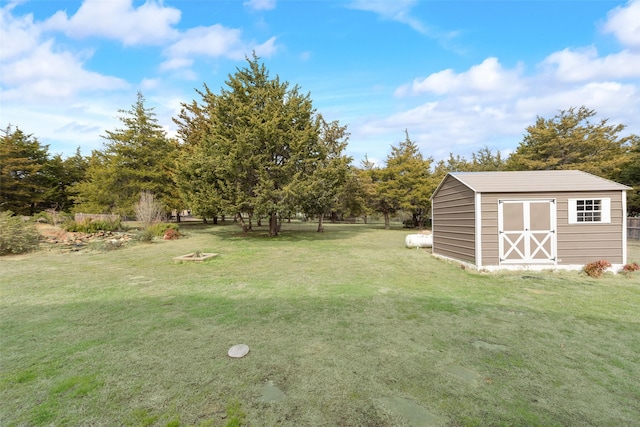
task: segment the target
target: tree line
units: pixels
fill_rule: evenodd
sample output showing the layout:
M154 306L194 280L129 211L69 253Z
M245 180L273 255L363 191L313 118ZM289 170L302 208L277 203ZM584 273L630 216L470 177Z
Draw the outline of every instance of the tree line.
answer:
M448 159L439 161L424 156L406 130L404 140L393 145L383 165L377 165L365 158L357 166L345 152L349 137L348 128L337 121L328 122L314 108L310 95L276 77L271 78L267 69L255 55L230 75L219 93L212 92L206 84L196 92L197 99L182 104L180 113L172 119L177 127L177 138L169 138L140 92L130 110L119 110L121 127L105 132L103 147L86 157L77 150L75 155L64 159L59 155L50 155L47 146L17 127L8 126L0 136L0 209L27 216L45 210L133 215L142 194L154 196L166 212L188 209L206 220L233 216L246 231L263 220L268 221L270 236L278 235L282 221L298 213L318 221L318 231L322 231L325 217L335 220L381 214L388 229L392 215L402 212L409 215L414 226L424 225L429 217L431 195L447 172L462 171L578 169L634 187L628 194L628 215L640 215L640 137L633 135L622 136L625 125L611 125L606 118L595 122L596 112L583 106L562 110L552 118L539 117L530 125L518 146L505 160L499 152L486 147L472 154L470 159L451 153Z

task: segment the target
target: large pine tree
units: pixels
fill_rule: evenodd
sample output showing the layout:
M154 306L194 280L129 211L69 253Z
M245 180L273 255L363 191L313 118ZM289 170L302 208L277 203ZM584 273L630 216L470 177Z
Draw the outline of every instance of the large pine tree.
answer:
M269 235L278 236L278 218L292 211L296 203L294 179L301 166L313 153L318 153L319 131L310 96L301 94L297 86L292 87L278 78L270 78L267 70L255 55L247 60L248 65L229 77L219 95L213 94L207 87L198 93L202 98L202 103L183 104L183 109L176 121L185 146L179 181L187 199L200 208L236 214L245 213L269 217Z
M301 164L295 177L292 186L300 207L304 213L318 217L318 232L324 231L323 224L324 216L334 208L338 206L340 193L345 185L350 163L352 159L342 153L346 149L348 138L347 126L340 126L339 121L327 122L319 114L317 118L320 129L320 135L319 144L314 145L316 152L309 152Z
M86 180L76 186L77 196L76 210L94 213L116 213L126 215L133 215L135 206L142 192L149 192L169 210L180 205L173 180L173 171L176 152L176 142L168 138L163 128L159 125L153 109L145 107L145 97L138 92L137 100L130 110L120 110L121 115L119 119L124 127L110 131L106 131L104 149L100 151L94 151L89 161Z
M430 197L435 187L434 181L431 177L430 168L433 160L430 158L424 159L418 147L410 138L406 131L406 138L396 146L391 146L391 153L387 156L385 168L368 167L367 171L371 178L373 187L372 208L384 215L385 229L390 229L390 216L400 209L411 213L414 225L419 226L424 224L430 208Z
M611 126L606 118L594 123L590 120L597 115L595 111L583 106L577 109L572 107L568 110L563 110L551 119L538 117L535 124L527 128L527 132L515 152L511 154L506 163L506 170L544 170L577 169L610 179L617 179L625 161L629 142L633 136L624 137L620 135L626 126L620 124Z
M49 179L46 173L46 166L49 161L48 145L41 145L37 139L17 128L8 126L0 137L0 210L9 210L17 214L31 215L42 209L46 201L46 195L50 187Z

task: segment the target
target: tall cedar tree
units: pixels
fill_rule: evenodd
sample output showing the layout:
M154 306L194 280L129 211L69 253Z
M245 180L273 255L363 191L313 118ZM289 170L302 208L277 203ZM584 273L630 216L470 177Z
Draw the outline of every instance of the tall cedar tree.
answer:
M630 142L633 136L621 137L620 133L625 129L624 125L608 125L608 119L603 119L594 124L589 120L596 115L595 111L583 106L577 109L573 107L568 110L563 110L550 120L538 117L535 124L527 128L527 133L515 152L511 154L506 163L506 170L544 170L577 169L613 180L618 180L625 161Z
M417 146L410 138L406 131L406 139L397 146L392 146L384 168L369 168L374 187L373 208L383 214L386 229L390 229L390 215L399 210L411 212L414 225L419 226L424 224L430 208L430 197L434 189L434 182L431 178L430 170L432 158L424 159Z
M295 176L291 187L297 196L298 204L304 213L318 217L318 232L324 231L323 222L324 216L339 204L338 198L345 184L351 158L342 154L347 145L348 137L347 126L342 126L336 121L327 124L322 115L317 115L320 131L319 144L315 145L316 151L308 153Z
M363 217L366 224L367 217L371 212L368 202L367 185L370 181L364 170L358 168L354 166L349 166L346 174L344 183L341 188L337 196L338 203L332 220L343 220L345 215L350 218Z
M375 212L379 212L379 202L377 196L377 186L380 179L380 169L365 154L365 158L361 162L360 167L357 171L357 184L365 206L362 212L366 224L368 220L368 216Z
M399 202L399 208L412 214L413 225L417 227L424 226L430 209L430 198L435 188L431 178L430 168L433 161L431 158L424 159L417 146L410 138L406 130L406 139L396 147L392 147L392 151L386 162L386 167L395 178L392 182L391 189Z
M49 178L46 173L46 166L49 161L48 146L40 144L37 139L19 129L8 126L0 138L0 210L10 210L17 214L26 215L32 215L44 207L46 200L46 195L50 188Z
M203 91L195 89L202 100L201 105L194 100L189 104L183 104L179 116L172 119L178 126L178 136L181 142L176 168L175 180L180 194L186 205L194 214L206 219L211 217L216 224L218 216L223 214L230 209L226 204L221 196L225 187L218 177L223 175L223 171L217 159L213 157L209 139L209 135L213 133L211 116L216 104L216 97L205 83Z
M173 169L176 152L176 143L167 137L166 133L158 123L152 108L145 107L145 97L138 92L136 102L130 110L120 110L123 128L118 128L114 131L106 131L104 150L92 152L87 171L86 180L76 186L77 196L76 211L83 211L93 213L116 213L124 215L132 215L142 192L147 191L154 195L167 211L180 206L180 201L177 196L173 179Z
M278 217L294 208L296 197L292 197L294 178L304 161L318 152L319 130L309 95L301 95L297 86L290 88L288 82L281 82L279 78L271 79L264 65L259 63L255 54L252 59L247 58L248 67L237 69L236 73L228 76L227 89L222 89L219 95L212 94L205 85L205 92L198 92L202 98L202 103L183 104L183 109L176 122L185 145L192 145L187 154L197 169L190 178L199 180L181 188L192 192L186 199L200 199L198 206L211 206L212 210L223 210L236 214L263 215L269 217L269 236L277 236L279 231ZM201 194L194 194L195 187Z
M83 181L85 176L88 165L88 159L81 155L79 147L73 156L63 159L59 153L53 156L45 166L44 171L48 178L49 182L49 188L46 194L46 203L49 209L57 211L69 211L73 206L74 195L73 190L74 186Z
M448 159L438 161L434 168L431 178L435 185L432 185L433 191L449 172L469 172L492 171L499 171L504 170L506 163L498 149L494 152L489 147L485 146L472 154L471 160L467 160L464 156L450 154Z

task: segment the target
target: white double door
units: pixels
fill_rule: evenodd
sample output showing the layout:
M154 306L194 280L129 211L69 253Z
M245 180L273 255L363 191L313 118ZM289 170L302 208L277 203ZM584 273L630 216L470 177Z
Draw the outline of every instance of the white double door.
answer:
M498 207L499 255L501 264L556 264L556 204L554 199L533 199L531 200L499 200Z

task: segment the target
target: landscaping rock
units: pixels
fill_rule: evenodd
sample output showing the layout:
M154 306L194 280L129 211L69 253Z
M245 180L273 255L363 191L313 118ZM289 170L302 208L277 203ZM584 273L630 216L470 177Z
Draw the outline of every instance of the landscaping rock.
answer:
M58 227L47 224L36 224L41 237L41 242L50 247L55 247L63 252L85 250L90 250L89 244L93 243L104 244L110 249L122 247L133 239L133 235L126 232L122 232L100 231L95 233L69 232Z
M236 358L241 358L245 356L249 352L249 348L247 345L243 344L237 344L230 348L228 352L229 357Z

